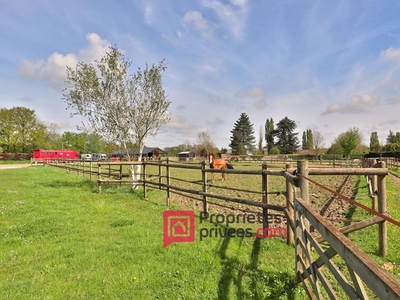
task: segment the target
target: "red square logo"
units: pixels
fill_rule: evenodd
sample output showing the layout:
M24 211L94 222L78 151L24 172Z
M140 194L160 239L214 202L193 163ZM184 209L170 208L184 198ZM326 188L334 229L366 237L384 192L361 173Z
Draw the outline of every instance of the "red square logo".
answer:
M194 211L164 211L163 216L163 226L164 242L163 244L165 248L170 244L174 242L193 242L195 237L194 234Z

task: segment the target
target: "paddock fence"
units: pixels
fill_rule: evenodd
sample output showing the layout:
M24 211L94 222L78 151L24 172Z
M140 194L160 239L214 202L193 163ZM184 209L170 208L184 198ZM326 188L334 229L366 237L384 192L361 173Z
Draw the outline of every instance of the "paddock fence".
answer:
M353 167L322 166L318 164L309 165L307 160L297 161L295 167L291 163L271 165L264 162L259 170L255 170L253 163L243 164L247 169L224 170L213 170L208 168L205 162L188 164L172 162L167 160L139 162L98 162L94 163L74 162L69 164L53 162L47 163L51 166L66 169L71 173L87 175L93 180L97 180L98 192L102 193L102 187L107 185L139 184L143 190L143 196L147 198L147 190L152 188L166 191L166 205L169 206L176 197L184 197L200 204L199 209L204 212L209 212L210 205L246 211L261 211L263 218L263 228L267 229L271 227L267 220L273 211L286 217L286 242L295 247L295 266L297 282L303 285L310 299L339 299L338 288L352 299L368 299L368 294L376 295L380 299L400 299L400 283L347 237L350 233L378 224L378 251L381 256L387 255L388 248L387 229L388 222L400 227L399 221L391 219L387 208L386 189L386 177L388 173L386 162L367 159L354 162ZM348 220L351 224L339 228L331 221L322 216L312 204L317 195L310 192L310 185L313 189L322 190L332 194L332 199L342 199L369 212L372 216L361 221ZM366 176L371 204L367 206L360 204L353 198L340 193L340 188L330 188L318 182L319 177L328 175L348 177L353 176ZM253 186L258 187L245 189L211 182L208 173L220 173L225 172L230 180L231 176L252 177ZM141 166L140 180L133 180L130 169ZM271 186L269 181L270 177L280 177L284 183L278 187ZM189 178L179 176L181 169L189 169L194 176ZM345 271L334 262L335 259L342 259L346 267ZM283 202L277 203L276 197L284 197ZM241 192L247 196L242 198Z

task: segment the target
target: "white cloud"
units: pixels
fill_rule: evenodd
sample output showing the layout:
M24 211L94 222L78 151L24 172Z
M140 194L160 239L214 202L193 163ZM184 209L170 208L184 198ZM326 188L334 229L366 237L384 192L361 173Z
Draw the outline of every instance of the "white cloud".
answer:
M32 98L27 96L24 96L18 100L22 101L20 102L32 102L35 100L33 99Z
M396 96L391 98L387 100L387 104L393 105L400 104L400 95L396 95Z
M247 7L247 1L243 0L230 0L231 4L224 4L219 1L215 0L203 0L202 3L204 6L209 8L213 10L220 20L225 29L231 32L232 35L237 39L241 39L243 35L244 29L248 14Z
M20 65L18 71L19 75L30 80L42 80L52 87L58 89L63 86L66 79L66 67L68 66L73 67L80 61L90 62L102 56L110 44L107 40L102 40L96 33L91 33L86 36L86 38L89 43L88 47L81 49L77 54L71 53L64 55L58 52L54 52L45 60L38 60L34 62L23 60Z
M262 97L264 96L264 92L261 88L257 87L254 87L249 90L244 90L238 91L235 93L235 97L240 98L255 98Z
M198 11L192 10L191 10L184 15L183 20L185 25L193 26L194 27L196 31L198 31L203 38L208 39L211 37L210 27L208 22L205 18L204 20L202 13Z
M84 48L80 50L78 55L79 61L83 61L87 62L92 61L99 58L104 55L105 52L108 51L108 47L110 46L110 42L107 40L101 38L98 34L94 33L90 33L88 34L87 34L86 38L89 43L88 47Z
M188 122L184 116L178 115L171 115L171 118L169 122L163 126L163 129L168 131L169 130L174 130L174 132L192 132L195 130L197 130L197 126L192 124Z
M264 98L262 98L260 99L255 102L254 103L254 107L259 110L262 110L268 105L266 99Z
M324 115L336 113L343 114L357 114L367 112L366 107L371 107L379 105L379 100L377 96L366 94L362 96L352 96L350 103L336 103L328 105L327 109L321 114Z
M144 11L145 19L145 23L149 25L153 24L152 23L153 9L153 7L151 3L146 3L145 8L145 13Z
M207 124L213 128L217 127L225 123L226 122L218 117L216 117L213 121L209 122L208 120L207 123Z
M391 47L386 50L382 51L381 50L380 56L382 59L390 61L400 61L400 48L396 49L392 47Z
M234 5L242 7L247 3L247 0L230 0L230 2Z
M187 23L192 23L196 29L200 31L209 28L208 23L203 17L200 11L191 11L187 12L184 16L183 20Z

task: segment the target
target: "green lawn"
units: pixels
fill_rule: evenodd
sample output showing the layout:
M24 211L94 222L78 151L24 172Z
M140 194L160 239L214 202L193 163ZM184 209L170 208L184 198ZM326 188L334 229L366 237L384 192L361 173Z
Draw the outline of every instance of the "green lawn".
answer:
M163 213L166 209L165 192L150 189L147 200L141 197L141 191L131 192L128 186L103 187L102 195L97 194L97 186L74 172L68 173L64 170L44 166L33 166L26 169L16 169L0 170L0 299L305 299L306 295L302 288L296 286L294 276L294 248L287 246L284 239L224 238L207 238L200 242L197 227L195 241L191 243L173 243L167 247L163 248ZM387 258L378 257L377 225L349 234L350 238L380 264L390 262L394 266L390 273L400 279L400 252L397 246L399 228L388 225L389 251ZM261 185L259 177L230 174L226 183L255 190L247 193L225 191L239 197L244 196L250 199L260 200L259 192ZM399 187L389 178L387 182L388 207L393 218L400 220ZM370 206L364 178L360 176L354 179L356 200ZM172 169L172 177L190 180L200 180L202 176L183 170ZM173 197L171 210L187 210L197 207L191 202L176 201L182 197ZM371 216L358 208L350 209L348 216L354 219L365 219ZM271 180L271 190L280 191L285 187L280 177L278 181ZM271 203L283 203L283 195L271 197ZM331 186L334 179L333 175L326 178L320 177L318 182L328 182ZM200 227L225 229L204 222ZM224 183L217 181L208 190L213 191ZM231 211L226 208L218 212L225 213ZM199 225L198 211L195 224ZM178 206L179 202L190 206Z
M86 179L61 170L48 167L30 167L25 169L0 170L0 299L302 299L306 297L302 288L295 285L294 274L294 248L286 245L284 239L222 238L210 238L200 241L198 235L194 243L175 243L163 248L163 213L166 209L164 192L153 190L149 191L147 200L123 187L104 188L101 195L97 195L97 187ZM185 209L175 205L169 209ZM209 228L214 228L212 224L203 224Z
M382 265L386 262L390 262L394 267L389 272L397 278L400 279L400 249L398 244L400 233L400 228L392 224L388 223L388 255L384 258L378 255L379 250L378 239L378 225L374 225L361 230L354 232L349 235L350 239L354 242L377 262ZM400 191L400 186L393 181L390 177L386 177L387 199L387 204L391 219L400 220L400 203L399 199ZM359 176L356 182L357 189L356 200L360 203L365 205L371 208L371 201L368 196L368 190L365 178L364 176ZM360 208L354 206L350 209L351 213L348 217L361 220L372 217L372 214L369 213Z

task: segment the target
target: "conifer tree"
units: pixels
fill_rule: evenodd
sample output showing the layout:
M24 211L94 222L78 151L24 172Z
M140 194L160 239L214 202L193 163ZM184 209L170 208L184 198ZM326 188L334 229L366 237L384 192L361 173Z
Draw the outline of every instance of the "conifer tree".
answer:
M306 149L311 150L314 148L313 137L313 133L311 129L308 129L306 132Z
M274 126L274 122L272 118L266 120L265 129L265 139L268 152L270 152L271 148L274 147L274 130L275 130Z
M287 116L277 123L277 127L275 131L275 135L277 139L276 145L280 151L281 154L287 154L294 153L298 149L299 145L299 140L297 136L299 134L294 132L297 126L294 120L290 120Z
M239 119L235 122L234 127L231 131L232 135L230 139L231 141L230 146L233 154L242 155L246 154L247 151L253 151L255 142L254 132L253 125L250 121L248 115L245 113L241 113Z

